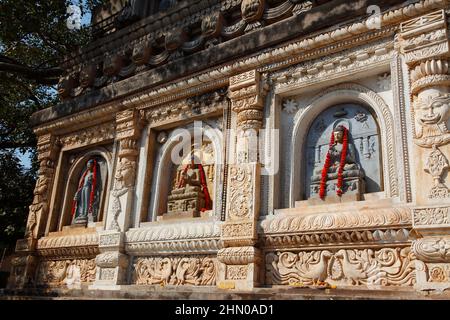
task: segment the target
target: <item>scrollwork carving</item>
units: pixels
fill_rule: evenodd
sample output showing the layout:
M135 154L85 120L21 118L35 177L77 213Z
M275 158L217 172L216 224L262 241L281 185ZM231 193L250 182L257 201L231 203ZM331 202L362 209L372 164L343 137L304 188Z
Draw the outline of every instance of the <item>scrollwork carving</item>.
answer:
M191 256L187 257L136 257L133 271L135 284L151 284L174 285L183 285L210 286L216 284L217 270L217 263L215 258L207 256Z
M450 238L443 236L441 237L432 237L422 238L414 241L412 245L412 249L418 258L423 261L428 262L450 262Z
M443 153L433 144L433 150L428 156L425 164L426 166L424 170L432 176L433 180L433 186L430 191L428 197L431 199L441 199L449 197L449 190L447 186L445 186L442 180L442 177L449 168L449 164L447 159Z
M404 248L383 248L378 250L370 249L342 249L335 253L329 250L292 252L271 252L266 255L266 279L269 284L289 284L300 283L308 285L323 281L340 285L364 285L401 286L411 286L415 284L415 259L409 247Z
M240 219L247 218L251 216L253 211L253 198L252 200L253 188L252 183L253 173L250 166L234 166L230 168L229 178L230 176L230 183L229 192L230 202L229 215L231 219Z
M94 281L96 272L96 267L94 259L76 259L74 260L44 260L39 263L37 275L37 284L40 285L59 286L63 285L68 281L65 281L70 275L71 268L78 268L80 273L80 281L83 283L90 283Z
M414 222L414 226L440 225L443 224L450 224L450 220L449 209L448 207L435 207L433 208L418 208L413 210Z

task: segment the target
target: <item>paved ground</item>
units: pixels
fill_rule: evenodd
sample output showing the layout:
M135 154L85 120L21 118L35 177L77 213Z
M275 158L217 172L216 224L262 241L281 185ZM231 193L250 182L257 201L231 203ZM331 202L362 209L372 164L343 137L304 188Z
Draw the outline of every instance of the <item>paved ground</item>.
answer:
M116 290L92 290L86 286L79 289L56 288L48 289L30 289L19 291L0 290L0 300L45 299L85 299L89 300L94 299L142 299L165 300L191 299L196 300L353 300L357 299L362 300L374 299L393 300L450 300L450 291L446 291L442 293L432 292L417 292L411 289L383 290L375 290L352 288L320 289L280 287L266 288L258 288L251 292L228 290L207 287L169 286L162 287L156 286L129 285L127 286L122 286Z

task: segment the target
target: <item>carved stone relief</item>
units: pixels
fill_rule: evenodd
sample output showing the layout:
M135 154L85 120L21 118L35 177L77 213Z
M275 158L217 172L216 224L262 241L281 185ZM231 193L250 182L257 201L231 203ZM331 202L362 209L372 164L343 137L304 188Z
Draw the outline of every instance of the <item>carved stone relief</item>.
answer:
M136 257L133 264L134 283L139 285L148 284L177 285L211 286L216 284L217 270L217 263L216 258L208 256L187 256L183 257L178 256L176 257Z
M279 284L290 285L299 284L310 285L325 281L331 284L343 285L390 286L411 286L415 284L415 259L409 247L398 248L366 249L341 249L336 252L328 250L292 252L288 251L280 252L271 252L266 254L266 283L271 284Z
M434 145L433 147L433 151L430 152L426 160L425 166L424 170L432 176L433 180L433 185L429 193L428 197L431 199L441 199L449 197L449 190L447 186L443 183L442 178L444 174L448 171L449 165L448 161L444 154Z
M40 285L61 286L67 284L67 280L72 276L71 273L74 267L78 268L80 275L80 281L83 283L90 283L95 280L96 268L94 259L77 259L73 260L44 260L39 263L36 279L37 284Z

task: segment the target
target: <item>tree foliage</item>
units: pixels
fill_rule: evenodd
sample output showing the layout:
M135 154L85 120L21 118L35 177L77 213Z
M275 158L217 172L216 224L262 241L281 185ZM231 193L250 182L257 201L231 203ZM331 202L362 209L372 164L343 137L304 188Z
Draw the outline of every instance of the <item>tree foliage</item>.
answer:
M70 4L79 5L83 15L105 1L97 0L71 1L67 0L0 0L0 180L0 241L12 243L18 238L23 236L24 226L32 196L37 170L35 151L36 140L29 123L30 114L58 103L56 92L56 85L62 72L59 63L64 55L75 50L89 41L90 29L70 30L67 26L67 9ZM29 152L33 155L33 164L30 169L23 167L17 154Z

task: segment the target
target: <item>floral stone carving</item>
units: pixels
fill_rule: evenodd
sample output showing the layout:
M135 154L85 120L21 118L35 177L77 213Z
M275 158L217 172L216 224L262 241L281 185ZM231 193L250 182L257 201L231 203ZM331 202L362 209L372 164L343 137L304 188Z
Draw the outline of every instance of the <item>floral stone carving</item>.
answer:
M371 285L394 286L411 286L415 284L415 259L409 247L398 248L366 249L342 249L336 252L328 250L292 252L271 252L266 255L266 283L271 284L282 284L286 285L299 283L307 285L313 284L323 281L339 285Z
M215 258L206 256L191 256L187 257L137 257L134 262L134 282L139 285L146 284L177 285L183 285L208 286L216 284L217 270L217 262Z

